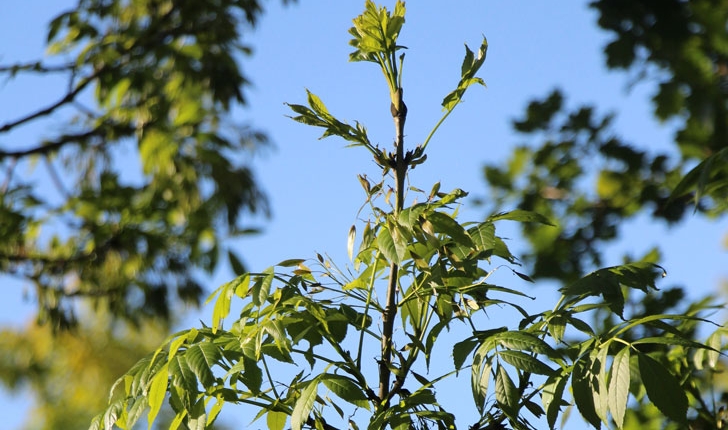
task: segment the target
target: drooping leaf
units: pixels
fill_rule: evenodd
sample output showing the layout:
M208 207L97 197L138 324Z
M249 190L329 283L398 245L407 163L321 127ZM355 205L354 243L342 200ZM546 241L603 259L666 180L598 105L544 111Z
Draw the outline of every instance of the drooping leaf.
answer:
M369 410L369 403L365 394L356 382L349 378L341 375L331 374L325 374L321 379L325 386L342 399L356 406Z
M625 347L616 354L613 360L611 368L608 394L609 400L609 407L612 416L618 428L622 428L627 405L627 399L629 394L630 378L630 347Z
M506 370L502 365L498 364L496 371L495 386L496 401L505 414L514 421L517 419L520 397L516 387Z
M267 424L269 430L283 430L287 421L288 415L282 412L274 411L268 411L266 419Z
M552 430L555 426L556 420L563 402L563 394L568 378L561 375L553 375L548 378L541 392L543 406L546 411L547 421Z
M647 394L650 400L665 416L678 423L686 423L688 405L688 399L677 378L661 364L645 354L638 354L638 360L640 375Z
M591 370L591 364L586 357L583 357L575 363L572 374L572 392L577 408L586 421L590 423L594 428L599 429L601 420L597 414L594 403L592 377Z
M468 356L478 344L478 339L467 339L457 343L453 347L453 354L452 352L455 368L456 369L460 369Z
M301 430L308 419L317 395L318 380L311 380L301 392L300 396L296 402L291 417L291 426L293 430Z
M165 363L152 380L149 391L148 400L150 409L147 416L148 425L148 429L151 429L160 410L163 402L166 395L169 377L168 372L168 364Z

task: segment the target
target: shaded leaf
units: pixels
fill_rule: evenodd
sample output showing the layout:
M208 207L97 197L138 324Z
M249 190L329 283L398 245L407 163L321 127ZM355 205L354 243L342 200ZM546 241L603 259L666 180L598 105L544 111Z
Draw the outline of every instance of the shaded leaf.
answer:
M647 395L652 403L666 416L672 420L679 423L685 423L688 409L688 399L677 378L661 364L645 354L638 354L638 360L640 375L646 391Z

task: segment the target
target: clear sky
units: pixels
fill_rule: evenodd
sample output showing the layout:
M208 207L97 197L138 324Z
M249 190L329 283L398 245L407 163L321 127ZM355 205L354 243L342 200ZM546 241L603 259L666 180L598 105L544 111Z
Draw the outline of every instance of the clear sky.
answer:
M462 188L476 197L488 196L481 170L485 163L503 161L520 138L511 130L510 121L520 116L529 100L547 95L556 86L563 90L570 106L593 102L602 114L613 111L617 114L615 129L625 139L651 151L672 150L670 127L656 123L650 113L651 83L628 88L629 77L622 73L606 73L601 49L610 37L596 28L596 14L581 0L565 0L558 2L460 0L456 2L408 1L406 23L399 42L408 47L404 70L405 99L409 108L406 138L411 146L422 141L441 114L440 100L457 85L465 42L476 50L484 34L490 45L487 59L479 75L486 81L488 89L473 87L430 144L427 162L412 173L411 184L428 191L434 182L441 181L443 190ZM375 178L377 171L367 152L359 148L347 149L339 139L316 140L321 132L291 121L284 102L304 103L306 87L321 97L332 113L348 121L358 120L368 127L371 139L382 147L392 143L393 133L386 86L375 64L348 62L350 20L361 12L364 1L302 1L284 8L276 1L266 2L267 11L256 30L245 39L255 50L254 57L243 60L244 69L255 86L248 91L249 106L236 113L236 117L267 133L275 145L253 161L260 182L271 198L273 219L250 221L264 230L262 235L237 241L238 249L250 269L259 270L286 258L311 258L315 252L326 253L344 264L347 233L364 198L355 174L364 172ZM620 264L623 252L639 255L658 243L666 253L663 265L670 275L664 282L688 285L693 298L716 290L728 273L728 255L721 242L728 231L728 221L710 223L696 216L677 230L639 220L626 227L622 241L609 249L607 265ZM5 2L0 13L0 64L37 58L42 52L47 22L72 1L28 0L21 2ZM0 123L54 98L58 82L1 81L0 86ZM33 305L23 301L21 288L14 285L3 287L0 303L0 323L21 326L32 316ZM11 430L23 422L28 400L0 394L0 413ZM551 294L544 285L530 286L509 274L502 279L511 287L528 289L530 294ZM462 219L474 220L487 215L480 208L466 206ZM212 310L206 308L187 319L189 325L209 320ZM225 268L209 281L210 290L231 276ZM25 130L27 139L44 135L42 130ZM469 388L462 401L470 402Z

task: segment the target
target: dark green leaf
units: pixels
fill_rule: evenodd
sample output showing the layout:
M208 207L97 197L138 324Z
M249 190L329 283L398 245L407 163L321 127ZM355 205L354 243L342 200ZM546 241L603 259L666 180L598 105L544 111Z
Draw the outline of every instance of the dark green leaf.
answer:
M572 375L572 394L578 410L584 418L588 422L596 429L600 429L600 419L596 412L594 402L591 370L591 363L587 363L587 358L583 357L574 364Z
M677 423L685 423L687 418L688 400L686 395L677 378L661 364L645 354L639 354L638 359L639 369L641 378L650 401L666 416Z
M340 398L359 407L369 410L369 403L365 394L358 384L350 378L344 376L332 374L326 374L321 376L321 379L324 385Z
M462 366L466 359L477 345L479 343L478 339L466 339L466 340L456 343L453 348L453 357L455 368L459 370Z
M546 217L540 214L530 211L518 209L511 211L498 213L490 216L487 221L492 222L499 220L509 220L523 222L523 223L530 222L553 226L555 225Z
M502 350L498 352L498 356L508 363L520 370L548 376L553 374L555 371L544 363L532 356L520 351L506 350Z
M517 389L504 367L500 363L497 367L495 380L496 388L495 386L496 401L505 414L514 421L517 419L519 406L520 397Z

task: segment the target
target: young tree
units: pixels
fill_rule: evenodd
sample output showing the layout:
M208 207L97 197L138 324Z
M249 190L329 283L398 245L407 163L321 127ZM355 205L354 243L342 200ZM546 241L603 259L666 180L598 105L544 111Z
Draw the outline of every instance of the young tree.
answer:
M130 428L145 414L151 426L166 398L177 415L170 427L202 429L212 424L226 403L252 406L270 429L301 428L331 429L364 425L371 429L448 428L469 424L473 428L536 428L538 419L545 420L552 429L570 400L589 424L623 427L629 398L647 399L658 411L679 425L687 425L694 375L681 365L693 351L695 365L714 367L719 350L693 340L691 329L703 320L697 308L685 314L630 315L625 309L626 291L650 295L663 269L647 260L600 269L562 288L560 300L543 311L528 312L516 300L530 297L521 291L491 282L494 270L510 270L524 280L532 279L517 270L518 261L495 231L500 220L551 225L550 219L528 210L495 213L480 222L458 222L457 208L466 193L459 189L444 193L436 183L428 193L407 185L407 172L424 163L434 134L472 85L484 84L476 75L485 60L487 45L485 38L476 53L467 48L456 88L442 99L444 114L423 142L414 146L405 144L404 47L397 42L405 17L405 4L399 0L392 11L367 1L364 12L353 20L350 61L372 62L380 68L388 86L395 133L393 149L383 149L371 142L363 124L340 122L317 96L308 91L307 105L290 104L296 121L325 129L322 137L337 136L368 151L383 173L379 182L360 176L367 211L360 225L351 227L347 248L351 263L344 268L319 253L313 261L292 258L262 271L245 273L220 287L210 298L214 303L211 325L180 331L121 377L112 389L109 407L95 418L90 428ZM462 423L437 398L440 381L466 371L478 422ZM445 347L452 353L452 369L432 369L430 360ZM488 319L489 307L514 311L513 323ZM619 321L608 326L587 323L584 318L596 313ZM241 311L229 322L232 304L240 300Z

